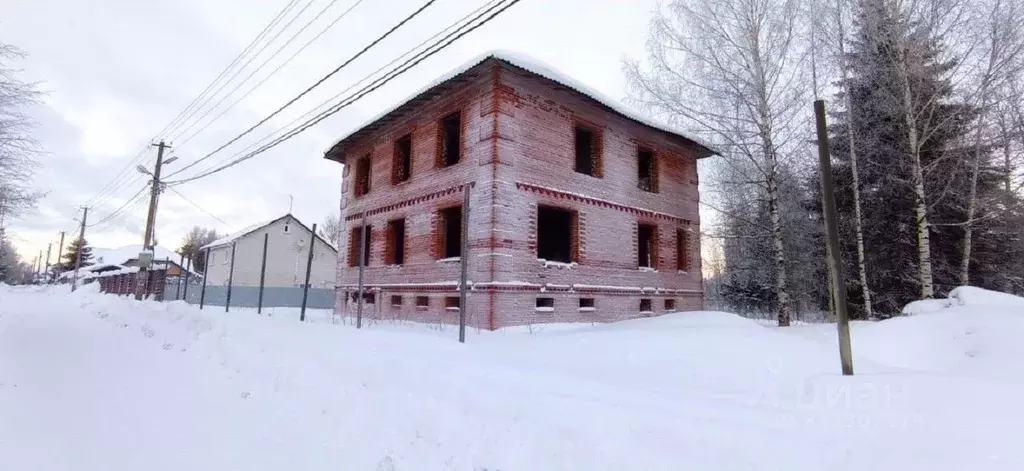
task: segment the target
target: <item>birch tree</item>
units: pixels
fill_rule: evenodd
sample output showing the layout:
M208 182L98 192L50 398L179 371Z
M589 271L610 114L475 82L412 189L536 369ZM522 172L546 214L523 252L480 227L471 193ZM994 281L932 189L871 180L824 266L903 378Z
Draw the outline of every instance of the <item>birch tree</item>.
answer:
M41 195L32 188L30 184L34 169L37 165L36 157L39 151L39 146L31 133L34 123L24 112L24 108L36 103L39 93L35 88L35 84L23 81L18 76L19 71L8 64L12 61L24 58L24 53L12 46L0 43L0 229L2 229L4 221L18 216L32 207Z
M789 289L780 187L784 182L782 169L795 154L805 138L808 103L803 56L797 45L798 3L792 0L675 0L657 13L652 23L646 63L627 61L625 68L631 91L631 102L686 128L697 131L722 152L721 164L730 167L735 180L727 184L756 187L763 195L774 268L774 294L779 326L789 326L793 311Z
M963 251L959 277L961 285L968 285L970 281L970 268L975 221L978 214L978 181L983 161L988 161L983 155L995 140L989 126L995 120L992 116L996 111L992 101L1001 89L1007 89L1013 78L1018 76L1024 67L1024 5L1014 0L980 0L975 4L976 12L972 29L983 32L978 54L980 60L973 81L976 85L976 103L979 111L975 127L973 147L970 158L970 179L967 214L964 223ZM1009 142L1002 143L1009 151Z
M849 116L857 113L852 95L848 89L852 64L848 53L849 31L852 25L851 13L854 7L849 0L827 0L810 8L808 21L817 26L815 37L822 39L826 58L838 72L839 101ZM845 119L843 123L846 127L846 146L849 159L851 178L851 192L853 204L853 219L855 246L857 279L862 294L864 313L867 318L873 317L870 285L868 279L868 268L866 264L860 178L857 132L854 128L855 119ZM825 18L827 21L815 22L815 18Z

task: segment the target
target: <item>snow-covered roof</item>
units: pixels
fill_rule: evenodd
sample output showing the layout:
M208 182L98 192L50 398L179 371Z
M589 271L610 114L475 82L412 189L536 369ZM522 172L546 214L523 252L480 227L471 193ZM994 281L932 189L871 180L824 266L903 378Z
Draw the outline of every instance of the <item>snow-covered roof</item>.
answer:
M93 251L94 260L98 263L121 264L133 259L137 259L139 255L143 250L142 245L129 245L112 249L95 248ZM154 260L162 260L169 259L176 262L180 259L180 255L171 250L164 247L156 246L153 251L154 253Z
M306 233L313 231L290 213L273 219L249 225L241 230L216 240L200 248L200 251L228 245L243 237L272 224L285 218L289 218L297 224L305 229ZM317 234L316 237L326 244L329 247L337 253L338 248Z
M263 221L247 226L240 230L221 238L217 239L212 242L201 247L200 250L205 250L226 245L228 245L244 236L264 227L268 226L289 215L285 215L269 220Z
M91 276L97 272L106 269L111 269L116 270L124 268L123 265L107 263L97 263L95 264L90 264L79 267L78 276L80 278ZM67 270L58 275L58 279L67 280L72 278L74 274L74 270Z
M483 54L437 78L405 99L400 100L394 105L356 127L332 144L324 153L329 156L337 146L360 131L397 110L410 101L436 87L466 72L487 60L493 58L553 81L595 100L622 116L651 128L687 139L707 149L710 154L718 154L717 150L705 141L676 127L657 121L577 80L553 67L527 55L511 51L495 50Z

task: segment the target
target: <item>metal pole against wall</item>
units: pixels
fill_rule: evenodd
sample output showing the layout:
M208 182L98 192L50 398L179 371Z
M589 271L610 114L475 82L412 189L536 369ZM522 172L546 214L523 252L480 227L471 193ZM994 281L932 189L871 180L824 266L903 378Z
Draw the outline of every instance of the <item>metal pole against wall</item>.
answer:
M362 217L362 225L360 231L360 245L357 249L359 254L358 280L357 305L357 328L361 328L362 312L363 309L364 295L363 291L364 287L364 276L367 254L365 249L368 238L366 221L367 217L366 211L364 211Z
M48 244L44 273L44 282L49 285L50 282L50 259L51 255L52 243Z
M265 282L267 250L268 246L269 233L265 233L263 246L261 268L259 289L258 298L258 307L257 312L261 315Z
M175 295L175 300L180 299L180 291L183 274L180 272L184 270L184 255L183 252L180 256L179 265L178 263L179 269L179 273L177 279Z
M233 271L235 259L235 254L236 244L232 241L231 250L231 255L229 271L229 275L227 289L225 308L225 312L229 312L231 297L233 281Z
M470 210L469 206L470 202L470 188L468 184L464 188L464 195L462 211L460 262L461 267L460 282L459 335L459 342L464 344L465 340L466 321L468 286L469 242L469 230L468 232Z
M80 222L80 229L79 240L81 244L78 251L75 255L75 262L71 290L74 291L77 289L78 274L81 264L81 253L85 246L85 240L84 238L87 218L89 207L82 207L83 213L82 219Z
M188 302L187 297L188 288L189 284L190 272L192 264L192 260L190 257L186 263L187 267L184 267L185 272L184 275L185 278L184 283L184 288L182 294L182 299Z
M203 278L203 282L201 290L200 301L200 309L203 309L205 300L205 295L207 284L209 272L209 263L210 251L208 248L206 251L205 258Z
M312 227L311 238L308 253L302 300L300 314L300 321L305 321L305 314L307 303L310 280L313 257L314 257L314 251L316 236L317 224L313 223Z
M829 149L825 104L823 100L817 100L814 104L816 119L819 156L819 164L823 194L823 210L825 219L827 243L829 247L828 266L832 283L831 284L836 313L842 371L844 375L853 375L853 367L844 275L842 265L838 230L837 213Z

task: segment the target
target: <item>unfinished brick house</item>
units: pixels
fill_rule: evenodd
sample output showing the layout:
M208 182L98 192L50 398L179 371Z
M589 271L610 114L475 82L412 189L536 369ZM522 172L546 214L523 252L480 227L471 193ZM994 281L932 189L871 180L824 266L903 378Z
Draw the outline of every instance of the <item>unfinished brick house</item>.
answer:
M347 231L337 270L337 310L344 315L354 315L363 216L367 225L364 317L435 322L458 322L460 259L467 255L470 293L467 303L467 324L487 330L522 324L558 322L604 322L701 308L703 303L700 252L696 160L713 154L709 148L671 129L648 121L536 61L507 53L491 53L456 70L332 145L324 157L344 164L340 213ZM468 254L461 253L462 191L469 186Z

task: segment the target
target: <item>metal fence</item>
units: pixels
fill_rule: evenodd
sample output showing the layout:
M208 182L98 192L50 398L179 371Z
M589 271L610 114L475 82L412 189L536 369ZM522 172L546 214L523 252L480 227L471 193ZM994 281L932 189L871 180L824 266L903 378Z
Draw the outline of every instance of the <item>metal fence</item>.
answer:
M237 286L209 285L205 286L204 296L202 283L179 283L175 280L168 280L164 288L164 300L183 300L191 304L202 304L206 306L238 307L255 308L260 306L259 287L251 286ZM303 287L263 287L262 307L268 308L279 307L287 307L298 308L302 307ZM335 290L331 288L309 288L307 298L306 307L310 309L334 309ZM227 305L229 288L230 290L230 306Z

